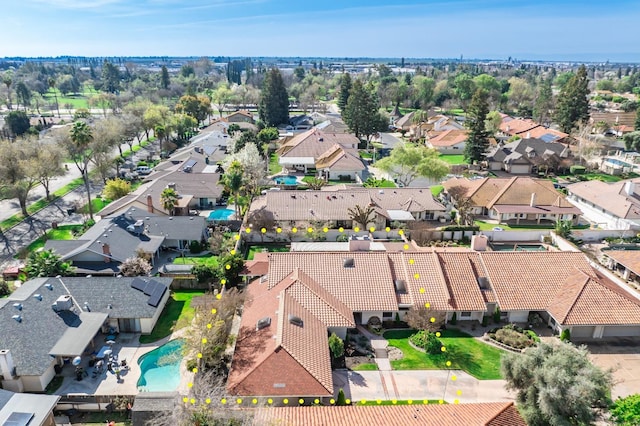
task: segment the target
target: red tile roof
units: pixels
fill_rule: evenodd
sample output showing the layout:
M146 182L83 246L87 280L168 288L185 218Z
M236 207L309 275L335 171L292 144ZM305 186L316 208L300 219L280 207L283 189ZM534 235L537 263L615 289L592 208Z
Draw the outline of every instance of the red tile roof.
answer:
M467 141L468 135L468 130L446 130L444 131L433 131L428 133L429 138L428 143L432 146L436 148L441 147L450 147Z
M442 405L405 405L373 406L326 406L276 407L260 409L254 419L254 424L259 425L270 424L284 426L415 426L527 426L512 403L479 403L477 404Z
M631 271L636 275L640 275L640 250L606 250L601 252L604 254Z

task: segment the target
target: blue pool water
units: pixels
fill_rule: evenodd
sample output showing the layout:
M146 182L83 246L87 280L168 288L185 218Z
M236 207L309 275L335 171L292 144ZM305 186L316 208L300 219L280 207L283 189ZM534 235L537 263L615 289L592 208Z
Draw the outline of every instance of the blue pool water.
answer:
M208 217L208 220L212 221L213 220L227 220L234 214L234 210L230 209L226 209L222 208L224 209L218 209L211 211Z
M624 167L632 167L633 165L615 158L607 158L604 160L612 164L617 165Z
M294 176L278 176L273 178L276 184L293 185L297 185L297 178Z
M184 345L184 339L172 340L148 353L139 358L138 363L141 369L141 375L137 383L138 390L146 392L161 392L174 391L178 386L180 382L180 365L183 358L182 350Z

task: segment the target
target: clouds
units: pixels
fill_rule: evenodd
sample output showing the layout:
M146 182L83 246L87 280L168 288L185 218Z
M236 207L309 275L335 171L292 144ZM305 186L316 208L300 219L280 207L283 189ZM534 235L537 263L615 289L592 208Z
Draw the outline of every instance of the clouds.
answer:
M122 0L30 0L30 2L58 8L76 10L104 8L102 7L118 4L127 3Z

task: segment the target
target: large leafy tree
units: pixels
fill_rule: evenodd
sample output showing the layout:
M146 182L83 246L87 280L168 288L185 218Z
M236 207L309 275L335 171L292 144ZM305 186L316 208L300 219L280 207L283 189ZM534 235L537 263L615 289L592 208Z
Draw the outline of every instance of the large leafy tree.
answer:
M20 81L16 86L16 96L18 104L21 104L26 112L27 107L31 102L31 91L24 82Z
M71 265L71 263L62 261L60 256L52 250L41 250L32 252L27 259L24 270L28 278L43 277L51 277L60 275L67 276L72 274L74 269Z
M239 218L239 198L240 192L244 184L244 170L241 163L237 160L232 162L226 171L222 179L222 183L227 191L234 196L234 202L236 218Z
M289 103L287 91L284 84L281 73L277 68L272 68L267 74L263 83L262 91L259 103L258 110L260 120L267 126L277 127L279 125L289 123Z
M570 133L581 123L586 123L589 119L589 103L588 96L589 92L588 85L589 81L587 75L587 71L585 66L581 65L576 74L571 77L563 87L558 97L556 113L555 117L562 131L566 133Z
M486 122L489 111L488 100L488 95L486 91L482 89L478 89L474 94L467 112L467 117L465 124L469 131L467 142L465 146L464 156L466 161L471 164L476 161L482 161L485 153L489 145L489 133L486 128Z
M590 362L586 347L576 347L569 343L555 342L553 344L539 343L537 347L529 348L523 354L505 353L502 359L501 369L509 390L516 390L520 412L529 426L558 425L582 425L591 424L595 417L594 407L606 407L612 382L611 372L602 370Z
M374 95L363 84L360 80L353 81L353 83L347 103L345 107L342 111L342 117L349 130L354 133L357 138L364 138L369 142L372 136L379 132L386 130L388 126L388 120L379 111L379 105Z
M27 132L30 127L30 123L29 118L24 111L10 111L5 118L5 125L11 134L15 136L20 136Z
M339 83L340 87L339 90L339 94L337 102L337 105L341 112L345 110L352 86L352 82L351 77L349 73L344 73L340 76Z
M204 95L186 95L181 97L175 107L175 112L186 114L196 119L199 123L205 120L211 111L211 103L209 98Z
M409 186L416 178L420 177L436 179L442 179L449 171L449 165L445 162L439 159L439 153L437 150L420 145L406 143L396 145L389 156L377 161L376 167L388 173L395 179L397 183L403 186Z
M26 203L30 192L38 183L37 167L39 162L38 157L39 152L33 147L28 139L19 138L14 142L4 140L0 142L0 196L3 198L14 198L18 200L23 215L28 217L27 207Z

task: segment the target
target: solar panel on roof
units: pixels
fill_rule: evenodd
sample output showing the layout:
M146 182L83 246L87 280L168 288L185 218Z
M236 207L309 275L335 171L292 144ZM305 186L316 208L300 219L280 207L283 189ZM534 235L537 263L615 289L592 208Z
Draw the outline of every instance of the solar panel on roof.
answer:
M5 422L4 421L4 426L27 426L31 420L34 416L34 413L12 412Z
M147 283L147 285L144 290L144 294L149 296L152 295L160 284L154 280L149 280Z
M133 288L140 291L144 291L145 288L147 284L148 283L139 278L134 278L130 285Z
M539 138L548 143L554 141L558 138L557 136L553 134L547 133L548 134L544 134Z
M167 289L165 286L159 283L156 283L157 285L155 292L152 294L150 296L147 303L151 306L153 307L157 307L162 299Z
M205 154L209 156L213 154L216 150L218 148L211 146L205 146L204 149Z

